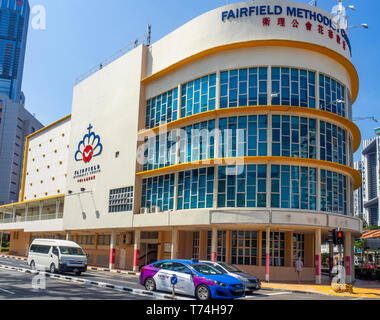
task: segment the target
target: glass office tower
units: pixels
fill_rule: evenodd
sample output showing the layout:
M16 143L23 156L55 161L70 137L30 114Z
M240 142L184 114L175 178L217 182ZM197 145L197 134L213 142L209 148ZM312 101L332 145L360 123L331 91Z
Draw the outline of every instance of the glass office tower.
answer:
M29 4L27 0L22 1L10 0L1 0L0 17L0 92L5 94L14 102L20 102L21 96L21 88L23 73L26 43L30 10Z

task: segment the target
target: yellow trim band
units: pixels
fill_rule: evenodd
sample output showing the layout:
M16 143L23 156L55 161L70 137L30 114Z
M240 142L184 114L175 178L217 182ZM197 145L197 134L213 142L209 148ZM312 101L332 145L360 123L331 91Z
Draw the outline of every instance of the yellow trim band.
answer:
M10 208L14 206L23 205L32 203L36 202L43 201L65 197L65 194L59 194L59 195L47 197L32 200L17 202L18 203L13 203L1 206L0 205L0 210L4 208Z
M141 83L147 84L164 76L174 71L195 61L211 55L217 53L229 50L244 48L262 47L267 46L286 47L304 49L322 54L336 61L344 67L349 75L351 82L352 103L356 102L359 90L359 79L358 74L354 66L347 58L331 49L320 45L305 42L288 40L259 40L255 41L251 41L235 43L220 46L205 50L175 63L143 79Z
M362 176L358 171L350 167L336 163L322 160L302 158L282 157L274 157L264 156L262 157L247 157L225 158L210 159L174 165L168 167L137 173L137 175L143 178L172 173L184 170L189 170L212 165L243 165L255 163L278 163L282 164L284 163L291 164L316 166L325 168L329 168L340 171L351 176L353 178L354 186L354 190L358 189L362 183Z
M317 109L289 106L246 106L248 107L225 108L196 114L176 120L164 125L154 128L140 131L137 135L142 136L157 135L162 130L174 129L184 125L192 123L199 120L204 120L213 119L219 116L238 114L240 115L249 114L253 112L291 112L304 115L303 116L313 115L333 121L342 125L351 132L353 139L353 152L356 152L359 148L361 144L361 132L355 123L343 117L333 113Z

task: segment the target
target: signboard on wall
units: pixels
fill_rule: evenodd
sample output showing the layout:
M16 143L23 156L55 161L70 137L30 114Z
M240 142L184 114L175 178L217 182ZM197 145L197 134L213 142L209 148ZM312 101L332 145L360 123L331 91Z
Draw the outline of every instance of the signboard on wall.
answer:
M82 139L78 144L77 150L74 156L76 162L82 164L89 165L74 171L73 179L80 183L91 181L95 180L97 175L101 172L101 168L99 164L94 164L94 159L102 154L103 150L103 146L101 142L100 136L95 134L96 133L92 131L93 127L91 123L87 129L89 133L86 133Z
M239 21L245 19L255 19L257 23L269 31L273 30L276 28L286 29L287 32L305 32L325 38L327 40L334 42L345 51L351 55L351 45L350 40L345 30L341 28L332 16L328 16L319 11L313 10L311 6L304 8L296 6L277 4L270 5L266 4L258 5L260 3L253 3L257 5L245 6L229 10L221 11L221 19L223 23Z

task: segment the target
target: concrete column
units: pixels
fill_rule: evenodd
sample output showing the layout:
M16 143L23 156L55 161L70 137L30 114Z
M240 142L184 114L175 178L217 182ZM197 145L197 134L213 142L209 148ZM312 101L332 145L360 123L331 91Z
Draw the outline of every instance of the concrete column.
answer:
M69 238L69 232L66 232L66 239L68 242Z
M221 72L219 71L217 71L216 76L216 109L220 109L220 88L221 76Z
M353 266L352 245L352 237L350 232L346 232L344 235L344 259L345 267L346 279L346 283L348 284L352 283L352 270Z
M60 218L59 217L59 213L60 203L60 199L56 199L56 219Z
M133 271L137 272L138 270L139 272L139 267L140 249L140 240L141 234L140 230L135 230L134 245L134 254L133 267Z
M265 277L265 281L269 282L270 278L270 228L266 228L266 262Z
M226 263L229 263L230 265L231 261L232 246L232 232L231 230L227 230L226 233Z
M12 209L12 216L13 222L16 222L16 209L15 205Z
M213 228L212 231L212 245L211 256L211 260L215 262L217 261L217 248L218 232L217 228Z
M29 206L29 205L27 202L25 209L25 222L28 221Z
M199 248L199 256L201 260L207 260L207 231L202 231L204 230L200 231Z
M173 210L176 211L178 210L178 186L179 176L179 172L175 172L177 173L174 173L175 177L174 188L174 199Z
M3 238L3 232L1 232L0 235L0 254L2 252Z
M115 247L116 239L116 235L115 231L112 231L111 235L110 248L110 252L109 267L110 269L114 269L115 267L115 255L116 251Z
M42 216L43 206L43 201L40 201L39 204L39 220L42 220Z
M178 235L179 233L177 229L173 229L172 232L172 242L171 255L171 259L177 259L178 257L178 244L179 240L178 239Z
M317 229L315 232L315 277L316 284L321 284L321 279L322 281L321 274L321 229Z

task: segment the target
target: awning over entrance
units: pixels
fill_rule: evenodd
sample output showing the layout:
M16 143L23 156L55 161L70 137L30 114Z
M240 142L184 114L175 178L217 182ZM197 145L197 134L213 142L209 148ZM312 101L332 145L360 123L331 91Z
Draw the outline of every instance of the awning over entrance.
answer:
M369 231L365 231L362 235L361 239L365 239L380 238L380 230L371 230Z

